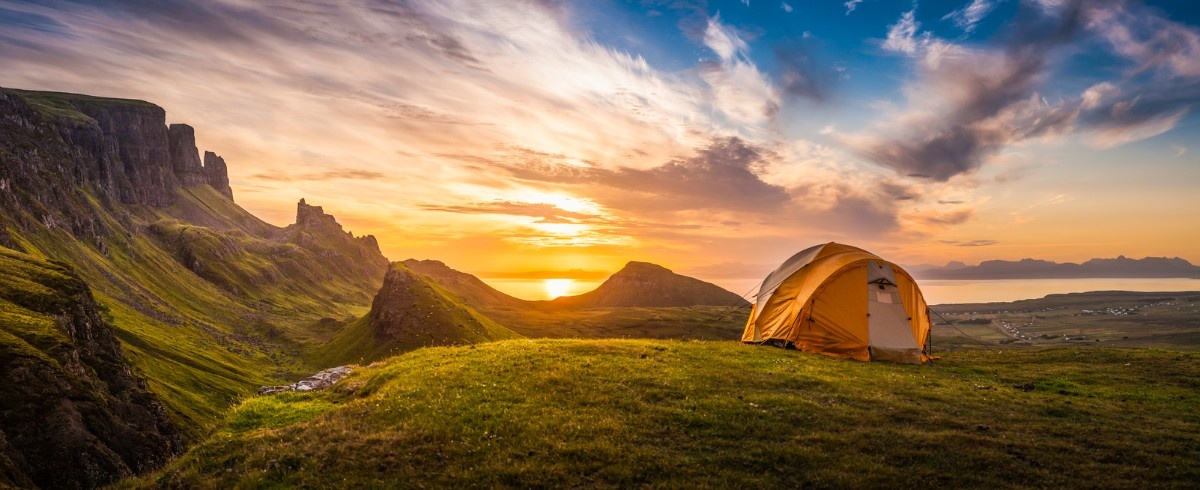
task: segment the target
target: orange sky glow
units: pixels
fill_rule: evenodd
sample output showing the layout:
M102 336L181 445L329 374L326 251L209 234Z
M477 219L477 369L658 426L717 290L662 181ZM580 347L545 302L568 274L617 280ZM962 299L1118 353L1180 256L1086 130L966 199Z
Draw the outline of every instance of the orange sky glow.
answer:
M1200 125L1190 111L1200 73L1200 39L1194 26L1125 6L1097 8L1081 30L1090 42L1123 61L1155 46L1137 23L1178 30L1185 48L1157 65L1130 66L1051 96L1047 82L1073 50L1049 60L1001 108L960 124L945 114L962 115L975 95L967 87L1013 77L1015 61L1000 41L941 33L955 26L918 18L924 11L906 3L880 16L844 59L827 47L828 84L846 87L814 97L791 95L791 79L767 60L769 32L755 34L751 20L731 20L743 3L712 4L688 34L691 45L675 64L658 62L651 39L622 38L599 31L583 3L444 1L401 4L386 12L353 3L323 3L274 9L217 1L187 25L144 21L95 8L12 7L51 20L73 35L29 31L26 45L0 41L0 86L65 91L149 100L166 108L168 121L194 125L199 147L225 157L236 202L277 226L292 222L298 199L321 206L357 235L374 234L389 259L438 259L457 269L488 277L555 275L595 280L596 271L613 272L630 260L650 261L709 281L761 276L796 251L827 240L851 243L908 266L1030 257L1064 262L1106 257L1178 256L1200 263ZM918 168L889 147L928 136L914 127L952 131L956 123L992 136L968 166ZM1175 81L1193 94L1170 110L1119 124L1096 124L1088 111L1110 101L1115 111L1142 86L1129 85L1144 75ZM1073 119L1051 130L1016 134L1011 128L1040 125L1069 105ZM1034 2L1047 18L1053 18L1052 2ZM798 40L820 39L823 30L804 31ZM857 66L856 57L879 59L877 66Z

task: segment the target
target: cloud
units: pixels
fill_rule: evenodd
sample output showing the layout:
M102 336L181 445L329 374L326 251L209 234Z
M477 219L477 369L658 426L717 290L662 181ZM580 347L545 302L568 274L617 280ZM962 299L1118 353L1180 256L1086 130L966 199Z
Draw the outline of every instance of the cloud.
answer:
M999 0L972 0L969 4L942 17L943 20L951 20L954 24L965 32L969 33L973 32L977 24L995 8Z
M857 6L865 0L849 0L842 3L846 9L846 16L856 10Z
M1073 134L1086 134L1094 147L1105 148L1143 139L1171 130L1200 98L1200 79L1191 75L1193 45L1200 46L1195 33L1148 10L1133 11L1123 3L1073 1L1047 8L1026 7L995 48L963 46L921 31L913 10L904 12L890 28L881 48L909 58L917 74L906 88L909 105L865 133L832 135L852 150L881 166L905 175L921 175L940 182L978 170L994 155L1016 144L1037 139L1053 139ZM1138 64L1133 73L1152 71L1156 77L1131 76L1094 84L1077 96L1048 101L1038 93L1053 68L1051 58L1097 37L1107 39L1121 59ZM973 2L962 11L967 20L986 13L987 3ZM1184 47L1179 49L1157 49L1149 47L1167 43L1166 38Z
M946 244L959 247L983 247L995 245L1001 243L997 240L987 239L978 239L976 240L969 240L965 241L955 240L942 240L939 242Z
M698 68L699 76L710 88L713 106L735 123L753 126L762 126L774 118L780 109L780 95L774 86L749 58L749 46L733 28L722 23L719 15L708 19L703 39L704 45L718 55L720 61L705 63Z
M915 19L915 9L903 13L897 22L889 26L887 36L882 45L883 49L905 54L913 54L917 51L918 45L918 41L916 35L920 25ZM850 7L849 1L846 6ZM850 12L854 9L850 8Z
M781 44L775 47L776 64L780 80L780 86L785 94L792 96L798 96L819 102L825 101L828 96L828 87L834 78L830 69L831 65L817 61L813 56L810 49L804 44L797 41Z
M792 13L794 9L791 5L785 2L781 2L780 7L781 9L787 13Z
M785 188L764 182L758 174L772 156L765 150L751 145L738 137L716 139L690 157L674 159L651 169L581 167L535 161L506 166L517 178L582 186L587 195L608 207L624 209L669 211L710 209L761 212L770 212L785 204L790 198Z
M496 214L520 216L537 217L546 222L577 222L595 219L598 215L569 211L558 207L552 204L505 201L495 201L483 203L473 203L465 205L449 205L433 204L425 205L421 207L427 210L462 214Z
M295 173L263 173L255 174L254 178L266 181L283 182L300 182L304 181L315 182L321 182L333 180L379 180L388 177L384 174L379 172L357 169L341 169L321 172Z

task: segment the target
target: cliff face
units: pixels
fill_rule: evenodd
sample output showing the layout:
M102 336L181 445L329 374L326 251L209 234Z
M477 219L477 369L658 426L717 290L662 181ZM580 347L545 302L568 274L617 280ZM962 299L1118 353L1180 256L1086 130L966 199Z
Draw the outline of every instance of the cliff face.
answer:
M48 488L100 486L132 474L158 467L181 449L180 437L157 398L146 389L145 381L134 375L110 326L104 320L88 286L69 268L41 261L20 253L0 249L0 268L5 276L0 282L0 468L0 482L23 486L31 483Z
M216 188L228 197L228 179L223 160L211 169L204 168L195 145L194 132L190 126L179 124L166 127L164 109L147 102L93 97L82 95L0 89L0 131L5 137L0 139L0 179L29 192L24 208L37 209L33 201L59 204L74 186L83 186L93 190L100 197L122 203L166 206L175 202L175 189L213 183ZM47 188L47 174L60 178L59 189Z
M233 197L227 173L227 165L223 158L210 151L205 151L203 164L206 177L207 183L227 198L232 201Z

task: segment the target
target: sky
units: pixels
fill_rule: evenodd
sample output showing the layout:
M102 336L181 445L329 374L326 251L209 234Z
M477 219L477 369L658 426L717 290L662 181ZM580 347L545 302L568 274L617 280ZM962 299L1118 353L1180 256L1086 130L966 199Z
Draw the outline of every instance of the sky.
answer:
M356 235L374 234L389 259L435 259L484 277L594 277L634 260L649 261L708 280L761 277L797 251L829 240L853 244L907 266L1028 258L1076 262L1095 257L1179 256L1200 264L1200 6L1191 1L953 0L481 1L23 1L0 0L0 86L140 99L162 105L169 121L194 125L199 147L225 157L236 202L280 227L292 223L298 199L322 206Z

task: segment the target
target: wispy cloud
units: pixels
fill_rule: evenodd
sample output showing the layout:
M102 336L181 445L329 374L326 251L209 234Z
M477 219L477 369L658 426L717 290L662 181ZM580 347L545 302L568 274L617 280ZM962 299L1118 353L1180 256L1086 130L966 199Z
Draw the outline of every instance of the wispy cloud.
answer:
M848 15L856 10L857 6L865 0L849 0L842 3L846 9L846 15Z
M781 104L778 90L748 57L749 47L734 28L722 23L719 15L709 19L704 35L704 44L718 56L719 62L704 64L700 70L700 76L710 86L713 105L734 122L757 127L765 126L778 112Z
M959 28L968 33L973 32L977 24L990 13L996 6L999 0L971 0L971 2L963 7L943 16L942 20L950 20Z
M386 178L385 173L365 170L349 169L318 172L296 173L261 173L253 175L255 179L266 181L285 182L300 182L304 181L313 182L321 182L333 180L377 180Z
M975 240L968 240L964 241L958 240L942 240L941 243L959 247L985 247L999 244L999 240L987 239L977 239Z

